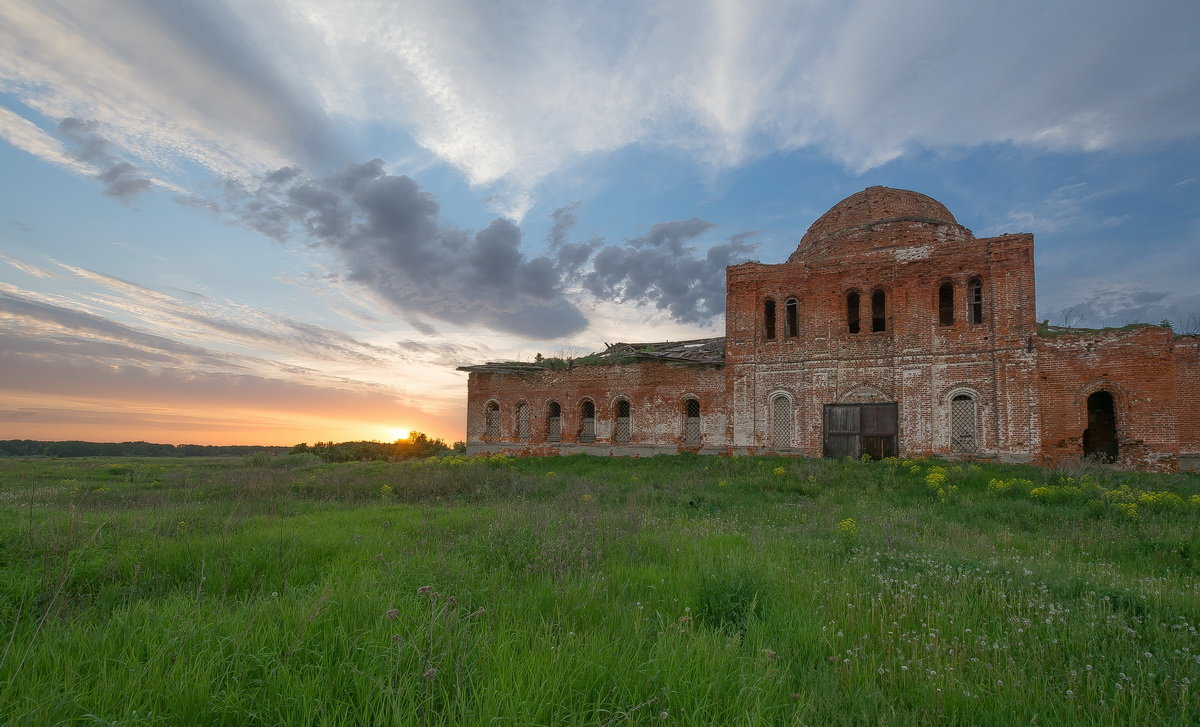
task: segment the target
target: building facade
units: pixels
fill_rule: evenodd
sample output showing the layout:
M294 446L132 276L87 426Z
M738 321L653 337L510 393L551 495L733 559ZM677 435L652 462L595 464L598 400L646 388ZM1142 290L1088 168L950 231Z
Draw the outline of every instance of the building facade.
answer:
M744 263L727 268L726 337L696 341L615 344L603 352L571 361L496 362L460 368L469 372L467 439L469 452L648 454L684 451L738 454L772 452L810 456L936 456L1058 464L1088 456L1137 468L1170 470L1200 468L1200 337L1177 335L1165 327L1145 325L1100 330L1053 327L1036 322L1032 234L977 238L939 202L916 192L873 186L838 203L811 226L787 261L779 264Z

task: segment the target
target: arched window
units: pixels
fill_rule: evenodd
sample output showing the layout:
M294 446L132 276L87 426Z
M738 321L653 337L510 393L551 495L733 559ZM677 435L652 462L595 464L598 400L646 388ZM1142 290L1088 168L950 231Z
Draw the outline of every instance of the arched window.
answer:
M860 298L859 293L852 291L847 294L846 299L847 331L852 334L859 334L860 326L859 322L860 320Z
M797 299L793 297L788 299L785 304L785 336L788 338L793 338L798 336L798 307L799 303Z
M979 324L983 323L983 288L981 278L975 277L968 282L967 292L968 300L968 319L971 324Z
M881 289L876 289L871 295L872 332L878 332L885 331L886 327L885 298L885 292Z
M614 442L620 444L630 443L631 439L631 411L630 402L625 399L621 399L616 402L616 419L614 433Z
M561 407L555 400L548 403L547 412L547 421L546 440L549 442L561 442L562 426Z
M954 324L954 286L952 282L946 281L939 286L938 295L938 308L939 324L943 326L949 326Z
M763 304L764 318L763 316L764 328L764 335L766 340L774 340L776 336L776 305L774 300L766 299Z
M978 422L976 400L972 395L965 393L952 396L950 410L950 423L951 437L950 448L952 452L976 452L978 445Z
M529 441L531 436L530 417L530 408L527 402L521 402L517 404L516 413L516 426L518 439L521 441Z
M484 437L488 439L495 439L500 437L500 411L499 404L494 401L489 401L486 406L485 411L485 428Z
M584 400L580 405L580 426L577 438L577 441L581 443L595 443L595 406L593 402L589 400Z
M700 403L698 399L692 398L687 398L684 403L684 410L683 443L686 445L699 445L701 441L701 430Z
M794 420L792 402L788 394L780 393L771 398L771 446L775 449L787 448L794 446Z

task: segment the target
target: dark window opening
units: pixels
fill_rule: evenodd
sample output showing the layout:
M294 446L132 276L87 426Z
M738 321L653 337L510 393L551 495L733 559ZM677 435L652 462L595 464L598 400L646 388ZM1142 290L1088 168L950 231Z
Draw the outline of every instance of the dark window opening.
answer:
M1083 433L1083 451L1085 456L1104 461L1117 461L1119 454L1117 432L1117 423L1114 400L1112 394L1106 391L1097 391L1087 398L1087 428Z
M500 409L498 403L489 401L486 407L485 426L484 438L493 439L500 437Z
M523 402L517 405L517 432L519 441L528 441L531 435L530 426L530 409L527 403Z
M616 411L616 425L614 435L614 441L617 443L629 443L631 439L630 402L622 399L617 402Z
M794 442L794 419L791 399L786 394L778 394L771 399L771 430L770 435L772 448L779 449L792 447Z
M785 310L785 336L789 338L795 338L798 334L798 300L795 298L791 298L786 301Z
M983 287L980 278L972 278L968 284L969 323L974 324L979 324L983 323Z
M952 282L943 282L939 288L938 299L939 324L943 326L949 326L954 324L954 287Z
M885 302L885 294L883 290L878 289L873 292L871 299L872 321L872 332L878 332L885 331L886 327Z
M561 413L561 408L558 403L553 401L548 404L547 434L546 438L548 442L557 442L561 441L562 424Z
M774 340L776 335L775 306L775 301L767 299L764 303L764 331L766 340Z
M966 394L958 394L951 399L951 451L968 453L976 451L977 447L978 431L977 411L975 399L971 396Z
M581 443L595 443L595 404L591 401L583 401L580 406L580 427L577 438L577 441Z
M684 407L684 422L683 443L686 445L700 445L701 437L700 414L700 402L696 399L686 399Z
M860 295L856 292L851 292L846 296L847 310L847 328L849 333L854 334L858 334L860 329L859 322Z

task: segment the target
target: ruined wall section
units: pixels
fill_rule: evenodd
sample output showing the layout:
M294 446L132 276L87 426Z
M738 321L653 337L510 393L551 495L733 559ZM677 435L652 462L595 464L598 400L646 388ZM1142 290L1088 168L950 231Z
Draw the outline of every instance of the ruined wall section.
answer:
M1032 236L1022 234L975 240L964 227L907 220L858 228L839 235L847 251L836 255L826 251L779 265L745 264L728 269L726 374L733 413L731 441L738 448L764 448L770 445L771 396L785 391L795 401L796 452L812 456L822 455L822 405L853 398L899 402L901 452L906 455L947 454L949 447L949 399L958 390L969 390L978 397L981 455L1020 460L1031 459L1038 442L1033 376L1036 366ZM984 284L984 318L981 324L968 323L967 283L978 276ZM938 287L945 280L955 284L955 323L946 327L939 323ZM871 293L882 288L886 298L886 330L871 331ZM860 333L848 331L846 295L853 289L860 293ZM786 336L786 301L794 296L800 302L796 337ZM776 301L776 336L767 338L763 308L766 299Z
M1200 471L1200 335L1175 336L1174 341L1176 368L1176 388L1178 400L1178 422L1180 445L1179 465L1181 470Z
M1044 462L1051 464L1077 463L1083 455L1083 432L1088 427L1087 398L1096 391L1108 391L1114 398L1119 459L1122 463L1139 468L1165 470L1177 469L1181 436L1193 425L1188 414L1182 422L1179 413L1191 394L1180 397L1177 358L1188 358L1186 348L1177 356L1171 330L1148 325L1130 329L1068 333L1036 339L1039 352L1039 404Z
M549 370L538 373L499 373L471 372L468 384L467 452L471 453L506 451L524 454L586 453L635 455L682 451L726 451L728 415L724 373L720 366L646 362L620 365L581 366L566 370ZM701 446L697 447L683 443L684 399L695 396L700 402ZM630 402L631 434L630 443L613 442L618 400L624 398ZM595 405L595 443L578 442L582 421L580 405L589 398ZM550 401L557 401L562 411L561 443L546 441ZM500 437L485 437L487 402L496 401L500 408ZM531 437L523 442L518 435L517 406L523 401L530 406Z

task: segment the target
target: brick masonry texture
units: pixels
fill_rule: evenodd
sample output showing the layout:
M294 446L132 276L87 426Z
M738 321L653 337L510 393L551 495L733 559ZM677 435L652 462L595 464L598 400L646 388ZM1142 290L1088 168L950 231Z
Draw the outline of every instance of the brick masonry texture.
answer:
M467 438L469 452L644 454L681 451L744 453L772 451L818 457L828 450L822 413L828 404L896 403L895 447L900 457L941 456L1052 464L1076 463L1083 455L1089 396L1101 390L1112 396L1117 460L1127 467L1166 470L1200 467L1200 338L1149 325L1099 330L1042 328L1036 323L1032 234L977 238L937 201L915 192L873 186L842 201L814 223L786 263L747 263L727 268L727 305L724 361L705 365L652 361L524 371L472 370L469 376ZM685 441L685 413L689 397L700 401L700 442ZM630 402L630 442L614 442L617 400ZM562 408L562 442L547 441L548 411L552 400ZM585 400L595 407L595 442L579 442ZM954 397L968 398L975 417L953 419ZM530 407L529 437L519 437L517 411L521 404ZM849 294L858 294L858 332L851 332ZM499 406L499 430L488 433L488 405ZM946 285L953 290L952 307L940 291ZM972 436L965 447L962 442L963 425ZM767 308L775 306L771 333ZM940 318L951 310L953 322Z

